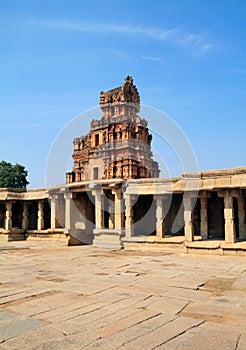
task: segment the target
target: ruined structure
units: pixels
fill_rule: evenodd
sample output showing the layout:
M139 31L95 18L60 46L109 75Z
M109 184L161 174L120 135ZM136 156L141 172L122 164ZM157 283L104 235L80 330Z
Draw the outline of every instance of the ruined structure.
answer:
M159 174L157 163L153 161L150 147L151 139L147 127L147 122L138 116L140 98L132 79L129 75L121 87L100 94L100 104L103 114L102 119L91 121L91 130L88 135L74 140L74 170L67 175L67 184L45 189L0 189L0 240L25 239L44 239L68 242L72 244L93 244L98 247L137 249L150 246L160 249L173 247L188 252L196 251L200 253L246 255L246 167L238 167L233 169L213 170L196 173L185 173L177 178L156 178Z
M73 156L74 164L73 171L67 174L66 179L68 183L91 180L121 178L122 179L147 178L159 177L159 172L158 163L152 159L151 146L152 135L149 133L146 120L141 118L138 114L140 107L140 96L131 76L127 76L122 86L108 91L100 93L100 105L103 115L101 120L91 120L91 130L87 135L74 139L74 149Z

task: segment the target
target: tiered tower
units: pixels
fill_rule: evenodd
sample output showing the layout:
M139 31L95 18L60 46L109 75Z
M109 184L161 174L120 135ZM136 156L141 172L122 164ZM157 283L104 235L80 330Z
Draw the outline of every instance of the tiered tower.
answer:
M105 92L100 92L100 105L103 115L100 120L92 120L90 125L92 130L86 135L74 139L74 149L73 156L74 164L73 171L67 174L67 183L90 180L120 178L125 179L159 177L159 170L158 163L152 159L151 144L152 137L147 127L148 122L137 114L140 109L140 96L131 76L127 76L122 86Z

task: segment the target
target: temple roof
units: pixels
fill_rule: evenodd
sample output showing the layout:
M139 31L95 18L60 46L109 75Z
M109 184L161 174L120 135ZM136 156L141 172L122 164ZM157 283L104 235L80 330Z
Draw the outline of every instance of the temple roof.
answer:
M102 107L110 103L134 103L139 105L140 103L140 97L138 91L136 87L133 83L133 77L128 75L125 79L125 80L122 86L109 90L105 92L101 91L100 94L100 106Z

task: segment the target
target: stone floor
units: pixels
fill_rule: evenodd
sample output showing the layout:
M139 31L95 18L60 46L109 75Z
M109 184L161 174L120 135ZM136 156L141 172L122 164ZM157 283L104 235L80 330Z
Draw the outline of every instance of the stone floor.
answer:
M98 250L90 246L70 247L60 246L37 242L11 242L1 243L0 340L0 350L15 349L45 349L49 350L92 349L108 350L113 349L132 350L136 349L147 350L153 349L164 350L187 349L212 350L246 350L246 259L237 257L209 256L199 256L176 253L166 250L161 253L153 252L149 253L125 251L113 252Z

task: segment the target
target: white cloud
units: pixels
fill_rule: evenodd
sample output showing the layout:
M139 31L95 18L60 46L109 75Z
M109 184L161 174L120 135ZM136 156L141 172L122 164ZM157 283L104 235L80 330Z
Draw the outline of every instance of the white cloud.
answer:
M162 63L163 62L161 58L156 56L147 55L143 55L142 58L142 59L155 62L158 62Z
M106 34L115 35L113 34L125 35L138 36L144 39L147 39L166 42L180 47L187 48L193 48L202 52L211 50L213 48L213 44L207 41L206 35L185 32L182 28L178 27L169 29L154 28L142 26L141 25L137 26L129 25L111 24L97 23L81 21L57 21L37 19L33 19L31 22L42 26L47 27L66 30L72 30L95 33L100 34Z

